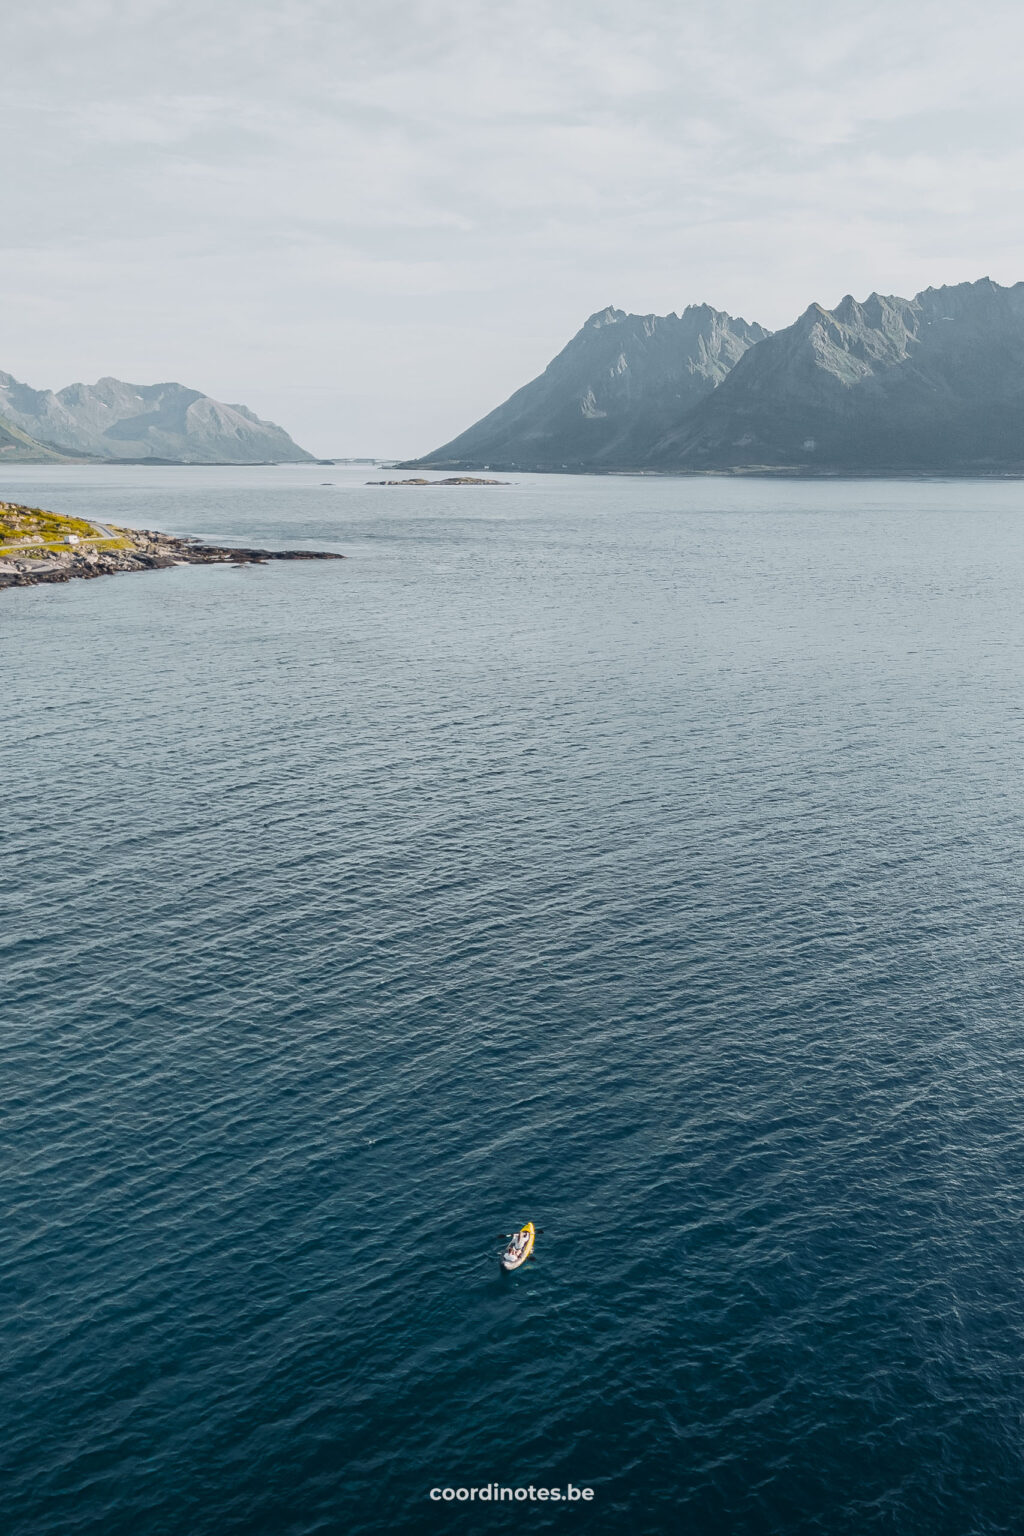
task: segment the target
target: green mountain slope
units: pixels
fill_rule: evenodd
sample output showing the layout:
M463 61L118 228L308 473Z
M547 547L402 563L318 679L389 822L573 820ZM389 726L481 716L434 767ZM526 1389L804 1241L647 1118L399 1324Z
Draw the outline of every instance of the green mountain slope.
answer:
M0 463L52 463L74 462L74 456L64 454L40 442L23 431L4 417L0 416Z

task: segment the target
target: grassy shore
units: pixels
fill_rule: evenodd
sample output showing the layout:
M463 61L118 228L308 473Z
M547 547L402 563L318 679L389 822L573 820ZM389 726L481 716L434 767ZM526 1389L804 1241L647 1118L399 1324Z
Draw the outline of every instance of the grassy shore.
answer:
M241 566L278 561L341 560L339 553L307 550L269 550L205 544L191 537L179 537L152 530L121 528L7 502L0 502L0 589L41 585L122 572L159 569L177 565L211 564Z
M47 510L0 501L0 556L17 554L19 558L48 555L57 551L66 552L74 540L83 552L88 549L109 550L130 547L131 542L125 529L113 529L113 539L88 520L57 514Z

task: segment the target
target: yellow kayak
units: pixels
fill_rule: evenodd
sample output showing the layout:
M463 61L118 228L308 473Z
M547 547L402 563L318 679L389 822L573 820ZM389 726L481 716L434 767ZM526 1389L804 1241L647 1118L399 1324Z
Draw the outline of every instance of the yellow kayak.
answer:
M500 1262L505 1271L511 1271L520 1267L530 1256L533 1250L536 1234L533 1222L527 1222L513 1238L502 1254Z

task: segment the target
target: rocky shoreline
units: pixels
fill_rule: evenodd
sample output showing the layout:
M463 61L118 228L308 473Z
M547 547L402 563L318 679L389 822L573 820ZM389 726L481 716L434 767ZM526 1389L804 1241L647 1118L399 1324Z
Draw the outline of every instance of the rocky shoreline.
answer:
M345 557L333 552L224 547L150 530L111 529L113 548L95 548L83 537L67 548L42 547L27 553L25 547L0 554L0 588L32 586L134 571L161 569L181 565L211 564L242 565L262 564L274 560L339 560Z

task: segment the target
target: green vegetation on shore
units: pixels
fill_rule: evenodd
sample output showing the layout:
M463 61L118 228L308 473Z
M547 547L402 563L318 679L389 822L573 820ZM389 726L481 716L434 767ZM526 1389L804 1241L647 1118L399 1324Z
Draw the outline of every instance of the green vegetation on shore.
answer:
M268 550L244 547L208 545L189 537L180 537L152 530L130 529L57 514L41 509L0 501L0 589L55 583L122 572L160 569L178 565L212 564L237 566L279 561L342 560L343 555L333 552L302 550Z
M46 510L0 501L0 555L17 554L22 557L35 553L42 554L55 548L66 549L69 538L77 539L83 547L109 549L127 547L128 541L119 528L113 531L119 536L111 540L88 520L61 515Z

